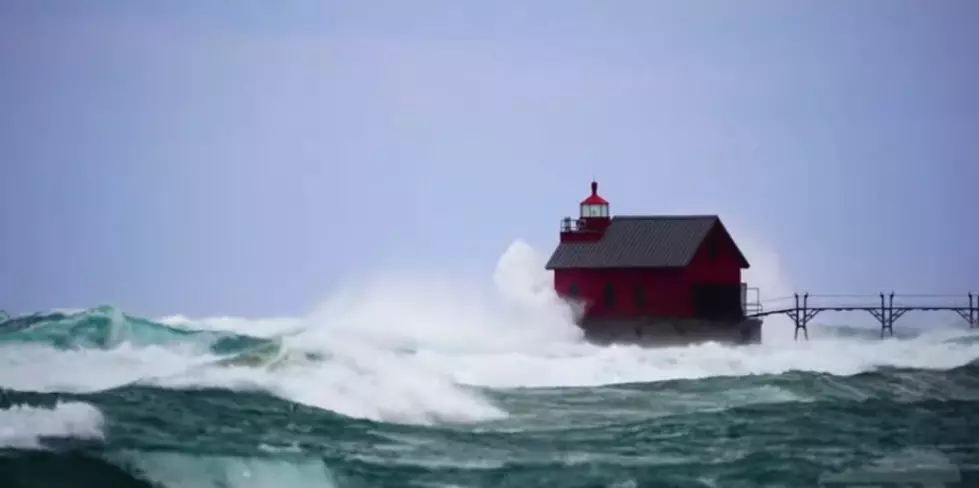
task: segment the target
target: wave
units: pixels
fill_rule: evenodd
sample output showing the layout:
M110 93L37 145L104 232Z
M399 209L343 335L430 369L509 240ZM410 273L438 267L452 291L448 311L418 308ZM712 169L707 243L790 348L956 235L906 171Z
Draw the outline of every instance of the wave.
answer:
M155 320L129 315L112 307L15 317L0 323L0 387L24 391L96 392L128 385L150 385L161 388L218 388L269 393L289 401L364 419L427 424L505 419L510 413L492 391L515 388L579 387L727 377L771 377L800 371L845 377L888 368L912 368L945 372L979 359L979 335L965 328L938 327L882 340L874 329L813 327L810 341L791 341L792 327L776 318L765 321L764 345L734 347L711 343L652 350L626 346L599 347L585 343L571 320L572 311L554 295L543 257L526 244L517 241L502 256L493 275L496 290L486 294L478 285L425 273L423 277L408 275L370 279L341 290L312 312L301 317L250 320L225 317L199 320L178 316Z
M80 402L57 402L50 407L21 404L12 404L0 410L0 449L14 448L21 449L39 449L43 447L42 440L61 438L99 440L103 438L102 430L103 418L101 412L91 404Z
M644 473L646 482L661 482L664 471L675 470L685 477L705 475L727 486L732 478L753 480L779 469L795 478L786 485L807 485L818 471L836 463L844 446L853 446L849 461L889 454L903 435L927 446L940 445L944 453L957 458L974 452L974 426L961 423L974 409L979 387L979 366L972 364L944 371L886 369L844 377L807 372L770 376L732 377L616 385L593 388L520 389L494 392L497 401L513 409L519 418L476 426L411 426L351 419L312 408L287 408L287 402L266 395L237 393L216 389L190 392L146 387L130 387L82 395L7 393L15 416L34 411L58 420L42 430L21 416L0 424L30 427L36 443L26 448L0 448L0 487L28 482L33 486L209 486L226 488L272 486L398 486L412 478L477 487L505 477L523 477L523 484L609 485L608 477ZM813 447L791 461L769 453ZM922 427L943 419L946 425L933 431Z
M244 488L281 486L329 488L337 485L334 476L322 459L311 456L302 458L218 456L203 456L193 453L127 450L109 453L73 452L49 452L19 453L13 456L0 456L0 486L18 486L23 480L31 480L31 487L99 487L108 486L124 488L183 487Z
M232 352L260 344L261 339L234 333L191 329L172 326L129 315L111 306L101 306L90 309L67 313L60 311L16 317L0 322L0 342L9 343L15 342L42 343L58 348L90 348L111 349L124 343L135 346L159 345L177 343L198 345L209 349L216 353Z

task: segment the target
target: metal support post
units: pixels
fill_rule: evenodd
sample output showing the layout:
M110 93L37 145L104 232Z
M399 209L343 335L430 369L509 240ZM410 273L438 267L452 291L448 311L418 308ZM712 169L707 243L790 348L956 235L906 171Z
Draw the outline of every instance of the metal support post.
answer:
M795 294L795 308L792 312L788 314L795 322L795 326L794 339L797 341L799 330L802 330L805 339L808 340L808 331L807 327L809 323L822 309L810 309L808 306L808 300L809 292L803 294L800 306L799 294Z
M890 295L886 312L884 316L884 322L882 323L881 336L883 339L885 330L887 330L892 338L894 334L893 331L893 324L896 319L894 316L893 302L894 298L894 292L892 291Z
M969 303L970 307L969 314L970 329L973 328L979 327L979 297L975 297L970 291L969 296ZM976 299L976 303L974 305L974 298Z
M968 322L970 329L979 327L979 297L970 292L968 295L969 301L968 308L958 308L952 309L957 313L966 321Z
M794 293L795 303L795 309L790 315L795 324L794 340L798 340L798 334L800 330L802 330L807 341L808 340L807 325L805 319L805 310L807 306L807 301L808 293L806 293L800 307L800 298L798 293Z

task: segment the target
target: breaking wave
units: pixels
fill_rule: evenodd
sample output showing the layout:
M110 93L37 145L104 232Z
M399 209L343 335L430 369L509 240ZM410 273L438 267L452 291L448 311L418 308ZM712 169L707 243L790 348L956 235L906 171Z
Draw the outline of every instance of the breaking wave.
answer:
M195 320L177 316L154 320L133 316L111 307L13 317L0 324L0 387L21 391L95 392L127 385L146 385L176 389L216 388L266 392L287 400L359 418L398 422L477 421L507 417L506 410L492 401L487 389L527 387L579 387L717 377L777 374L800 371L846 376L888 367L945 370L965 365L979 357L979 343L967 328L934 328L897 339L882 340L860 328L828 328L808 342L788 340L792 327L773 319L765 324L763 345L734 347L711 343L653 350L627 346L599 347L585 343L571 320L571 310L553 294L542 256L520 241L506 250L494 273L495 293L487 294L453 281L408 276L371 281L343 290L304 317L256 320L227 318Z

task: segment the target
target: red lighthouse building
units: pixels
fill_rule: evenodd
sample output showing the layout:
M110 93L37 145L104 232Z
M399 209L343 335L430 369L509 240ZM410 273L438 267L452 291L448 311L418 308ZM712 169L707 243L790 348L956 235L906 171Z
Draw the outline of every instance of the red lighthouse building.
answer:
M558 294L583 306L580 324L588 337L602 342L683 343L709 341L747 343L760 341L761 320L745 317L745 286L740 273L749 267L749 263L717 215L637 216L611 216L608 201L599 195L597 182L592 182L590 195L581 202L579 219L565 218L562 223L560 242L545 267L554 272L554 287Z

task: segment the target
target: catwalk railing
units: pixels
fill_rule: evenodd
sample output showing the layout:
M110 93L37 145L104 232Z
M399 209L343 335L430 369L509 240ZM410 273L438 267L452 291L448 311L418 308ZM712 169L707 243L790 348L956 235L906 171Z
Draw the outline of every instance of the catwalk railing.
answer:
M778 299L747 303L745 307L746 316L759 318L774 315L787 315L795 324L794 336L797 340L800 330L808 341L808 324L820 313L828 311L866 311L876 319L881 327L881 338L886 332L893 336L893 324L908 312L952 311L956 313L967 322L970 328L979 328L979 296L969 293L961 296L945 295L896 295L892 291L888 296L883 293L876 295L815 295L804 293Z

